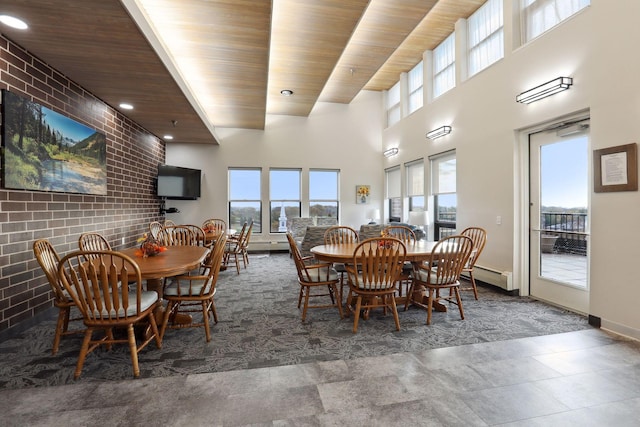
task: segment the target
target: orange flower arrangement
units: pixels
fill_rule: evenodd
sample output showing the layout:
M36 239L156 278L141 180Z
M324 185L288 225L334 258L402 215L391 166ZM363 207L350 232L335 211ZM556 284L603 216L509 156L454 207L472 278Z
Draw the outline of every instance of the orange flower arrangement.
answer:
M378 244L380 248L388 248L386 249L393 247L393 242L389 241L384 241L380 240ZM384 238L392 237L386 230L382 230L380 233L381 237Z
M142 237L138 239L138 243L140 243L139 249L135 251L136 256L142 257L144 258L157 255L162 252L166 251L168 249L166 247L161 245L153 236L144 233Z

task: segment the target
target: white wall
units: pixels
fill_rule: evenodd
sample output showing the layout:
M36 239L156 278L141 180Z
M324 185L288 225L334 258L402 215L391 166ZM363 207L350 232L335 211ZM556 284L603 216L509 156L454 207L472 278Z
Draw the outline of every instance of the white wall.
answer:
M227 218L227 171L229 167L262 167L263 205L263 233L252 235L252 242L286 241L284 234L268 234L268 173L270 167L291 167L304 169L302 186L303 200L308 198L308 168L331 168L340 170L340 223L357 228L368 220L368 211L372 208L382 208L383 182L381 139L382 130L380 120L381 93L375 92L361 92L350 105L326 103L318 104L309 117L277 116L268 116L265 130L226 129L218 128L217 132L221 139L220 146L167 144L167 164L203 169L202 197L197 201L167 201L167 207L174 206L180 209L180 214L168 214L167 218L183 223L201 224L204 219L212 217ZM355 187L360 184L372 185L369 205L355 205ZM303 216L308 215L308 205L303 205Z
M519 131L581 111L589 111L591 118L591 150L636 142L640 133L640 91L638 87L640 60L636 52L640 41L640 2L629 0L617 1L593 0L589 8L525 46L506 53L505 58L457 87L389 129L382 130L381 98L378 94L362 93L351 105L320 104L308 118L269 117L266 131L230 130L218 129L222 137L221 147L167 146L167 163L205 169L205 194L200 201L175 203L182 211L181 217L191 222L210 216L226 216L226 169L230 166L261 166L266 170L274 166L341 168L342 222L356 227L366 219L366 209L353 203L355 184L372 184L374 206L382 208L383 168L456 148L458 169L458 229L477 224L488 229L489 240L482 257L482 264L503 271L515 271L514 280L527 280L517 274L523 269L520 221L524 195L518 178L526 172L521 165ZM639 192L591 193L591 298L589 314L602 318L602 326L640 339L640 318L637 307L640 296L640 284L634 267L640 253L638 248L640 205ZM530 105L516 104L515 95L558 76L573 76L574 84L570 90ZM452 125L452 134L434 141L425 140L425 133L442 125ZM380 152L394 145L400 149L399 155L391 159L383 159ZM514 37L511 22L505 20L505 39L507 46ZM502 225L495 224L497 215L502 216Z

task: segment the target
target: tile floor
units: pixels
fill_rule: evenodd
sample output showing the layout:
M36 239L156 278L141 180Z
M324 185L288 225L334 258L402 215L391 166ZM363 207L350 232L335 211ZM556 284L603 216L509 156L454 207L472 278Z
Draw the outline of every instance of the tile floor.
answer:
M552 280L555 280L583 288L587 286L587 257L582 255L570 254L543 254L541 256L541 264L542 276Z
M395 425L474 426L640 426L640 343L608 334L601 330L591 329L577 332L437 349L414 353L288 366L193 375L108 382L91 382L80 380L74 385L0 391L0 425L9 426L138 426L222 426L245 425L286 426L391 426Z

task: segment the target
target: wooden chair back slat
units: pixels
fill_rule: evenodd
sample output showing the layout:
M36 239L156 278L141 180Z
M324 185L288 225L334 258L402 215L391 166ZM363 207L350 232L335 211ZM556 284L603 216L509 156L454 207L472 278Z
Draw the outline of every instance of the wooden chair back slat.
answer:
M160 240L164 246L197 246L196 237L193 232L189 227L182 225L177 225L173 226L165 226L162 231Z
M338 225L329 228L325 232L324 236L324 240L325 244L358 243L358 234L356 230L348 226L342 226Z

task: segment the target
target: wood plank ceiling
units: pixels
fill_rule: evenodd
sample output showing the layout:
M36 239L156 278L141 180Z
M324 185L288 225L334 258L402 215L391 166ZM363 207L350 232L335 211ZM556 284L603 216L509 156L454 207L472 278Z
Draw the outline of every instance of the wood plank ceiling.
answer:
M16 16L26 21L30 28L24 32L0 24L3 35L49 64L157 136L172 134L175 142L218 144L215 127L264 129L266 114L308 116L317 102L349 103L362 90L385 91L398 81L400 73L408 71L421 60L424 51L435 47L452 32L456 21L473 13L486 0L206 0L4 0L0 5L0 13ZM118 104L128 102L136 106L132 111L121 110ZM292 89L294 95L286 97L279 92Z

